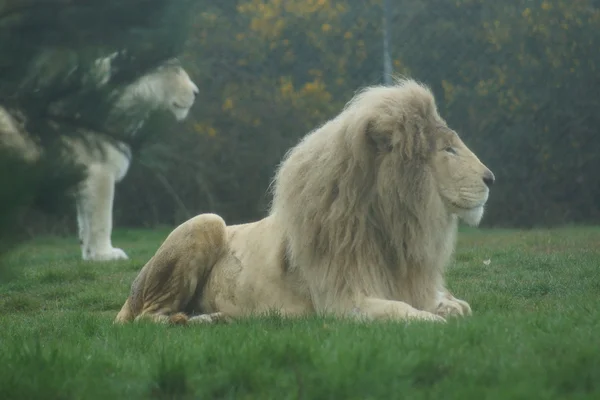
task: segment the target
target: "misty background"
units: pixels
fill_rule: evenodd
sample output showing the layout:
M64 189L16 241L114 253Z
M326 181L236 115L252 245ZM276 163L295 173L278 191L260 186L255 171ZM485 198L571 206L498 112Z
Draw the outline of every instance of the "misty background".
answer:
M185 28L187 32L171 39L181 45L177 56L201 91L187 120L178 124L168 115L155 115L145 127L128 174L116 188L114 226L146 228L178 224L198 213L213 212L221 214L228 223L246 222L264 216L270 200L268 185L283 154L308 132L336 115L359 87L387 82L388 71L420 80L433 88L441 114L496 176L482 226L526 227L568 224L595 224L600 222L600 140L597 135L600 125L600 1L594 0L351 0L231 0L223 1L195 0L193 7L186 1L163 27L162 35L168 39L169 27ZM31 209L18 216L30 237L43 233L76 235L74 205L60 212L49 213ZM134 7L115 15L115 24L137 13L148 13L148 7ZM85 40L75 45L84 50ZM103 27L108 36L114 29Z

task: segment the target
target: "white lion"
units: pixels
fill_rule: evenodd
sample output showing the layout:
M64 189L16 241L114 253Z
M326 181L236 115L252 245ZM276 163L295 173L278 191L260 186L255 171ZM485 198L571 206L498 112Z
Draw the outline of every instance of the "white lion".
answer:
M132 158L130 146L123 142L110 139L99 132L84 131L82 137L64 136L65 154L84 167L87 174L76 195L77 219L83 260L102 261L124 259L129 258L122 249L113 247L111 240L115 184L123 179L127 172ZM186 118L198 92L198 88L177 60L170 60L132 82L121 92L109 117L127 119L127 134L135 134L141 127L151 112L160 109L170 111L179 122ZM28 161L35 161L39 156L41 151L38 145L28 135L19 119L19 113L9 113L7 109L0 106L0 142L18 149ZM108 72L111 57L98 64L101 73L99 84L105 84L108 79Z
M453 252L459 219L476 226L481 220L494 176L438 114L434 96L428 88L410 79L389 87L370 87L357 94L340 114L306 136L286 156L277 172L273 186L274 198L270 214L260 221L229 226L216 214L204 214L194 217L174 229L133 281L130 293L114 322L120 323L144 319L168 323L205 322L253 315L275 310L286 316L325 314L351 318L443 321L446 317L472 314L470 304L449 294L444 281L444 270Z

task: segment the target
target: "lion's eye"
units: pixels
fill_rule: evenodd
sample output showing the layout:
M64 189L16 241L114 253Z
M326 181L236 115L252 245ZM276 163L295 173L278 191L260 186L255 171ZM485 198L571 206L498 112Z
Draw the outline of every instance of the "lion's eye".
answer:
M452 147L449 146L445 148L444 151L448 152L448 153L456 155L456 150Z

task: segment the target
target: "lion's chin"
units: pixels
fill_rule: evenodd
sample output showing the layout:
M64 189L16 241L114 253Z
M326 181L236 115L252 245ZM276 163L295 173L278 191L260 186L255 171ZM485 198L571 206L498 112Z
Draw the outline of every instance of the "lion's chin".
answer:
M458 217L464 222L468 225L475 227L479 225L484 213L484 206L482 205L477 207L469 209L462 209L457 212Z
M190 108L182 107L176 106L178 107L173 107L173 109L171 110L175 117L177 121L181 121L184 120L187 116L189 112Z

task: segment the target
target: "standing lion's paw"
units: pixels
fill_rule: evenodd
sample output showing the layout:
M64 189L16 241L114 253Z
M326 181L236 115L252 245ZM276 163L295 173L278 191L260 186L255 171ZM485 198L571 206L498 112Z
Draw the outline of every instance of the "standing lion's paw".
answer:
M88 251L85 257L84 255L84 260L91 261L106 261L123 260L127 260L129 259L126 253L122 249L118 248L110 248L103 251Z

